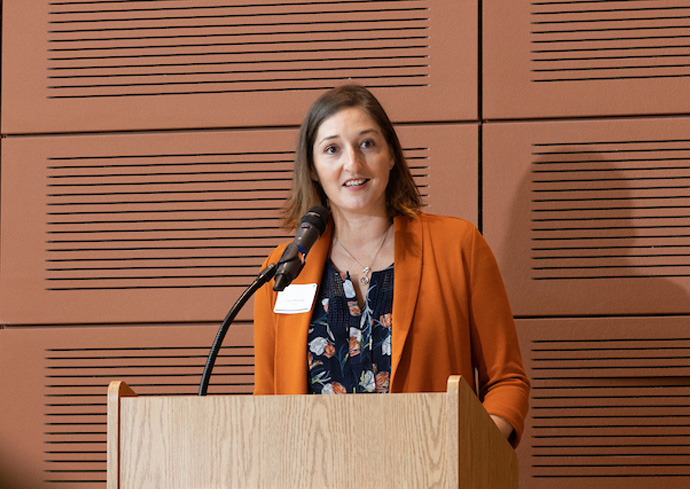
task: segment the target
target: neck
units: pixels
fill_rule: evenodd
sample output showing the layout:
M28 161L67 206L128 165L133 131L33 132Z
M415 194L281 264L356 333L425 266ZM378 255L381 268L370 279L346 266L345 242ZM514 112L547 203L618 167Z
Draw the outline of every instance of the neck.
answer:
M342 272L349 271L357 292L358 301L362 307L371 275L375 271L380 270L390 265L394 259L394 235L391 220L386 216L364 216L356 218L351 217L346 219L336 211L333 214L335 226L330 256L332 262L336 268Z
M361 246L367 245L381 237L385 234L391 225L391 221L387 215L366 215L346 216L336 211L332 213L335 226L334 233L338 240L346 246L350 245L354 248Z

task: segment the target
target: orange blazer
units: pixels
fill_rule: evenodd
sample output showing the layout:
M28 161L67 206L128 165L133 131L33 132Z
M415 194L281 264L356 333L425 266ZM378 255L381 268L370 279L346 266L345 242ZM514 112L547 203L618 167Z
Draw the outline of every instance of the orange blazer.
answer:
M459 374L474 387L488 413L503 416L515 429L514 446L518 443L523 431L528 405L529 381L524 371L514 323L504 286L495 259L484 239L475 227L464 220L421 213L416 219L400 216L394 219L395 244L394 261L394 292L392 322L391 392L445 392L448 375ZM312 312L297 314L280 314L272 312L276 297L272 280L257 292L254 311L255 351L255 394L301 394L308 393L307 338ZM320 284L331 241L332 223L309 252L304 268L294 283ZM273 250L264 264L277 263L287 243Z

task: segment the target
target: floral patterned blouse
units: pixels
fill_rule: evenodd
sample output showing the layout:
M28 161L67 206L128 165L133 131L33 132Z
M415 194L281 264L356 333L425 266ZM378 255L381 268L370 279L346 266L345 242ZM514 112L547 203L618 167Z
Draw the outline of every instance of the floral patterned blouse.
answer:
M362 311L359 307L354 287L348 272L338 272L328 258L325 268L319 295L317 299L308 334L308 362L310 385L310 392L323 394L373 392L388 393L391 368L391 346L393 287L394 269L392 265L383 270L372 272Z

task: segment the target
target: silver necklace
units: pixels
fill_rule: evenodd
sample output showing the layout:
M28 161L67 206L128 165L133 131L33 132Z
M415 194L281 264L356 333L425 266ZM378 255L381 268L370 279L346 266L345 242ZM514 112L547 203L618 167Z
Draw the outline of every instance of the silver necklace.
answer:
M360 284L364 285L368 284L370 280L368 276L374 263L386 240L390 230L393 226L391 225L387 230L374 256L373 257L369 266L364 266L355 259L339 240L337 236L335 238L336 244L338 244L350 259L362 268L362 275L359 279Z

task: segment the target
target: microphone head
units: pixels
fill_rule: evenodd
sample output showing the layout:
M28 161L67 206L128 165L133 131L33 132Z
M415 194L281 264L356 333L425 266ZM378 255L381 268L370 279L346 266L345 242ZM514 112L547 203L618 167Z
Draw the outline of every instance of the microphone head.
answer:
M310 208L307 212L301 219L300 223L307 223L311 224L317 228L320 234L322 234L326 228L329 218L329 211L326 207L321 205L317 205Z

